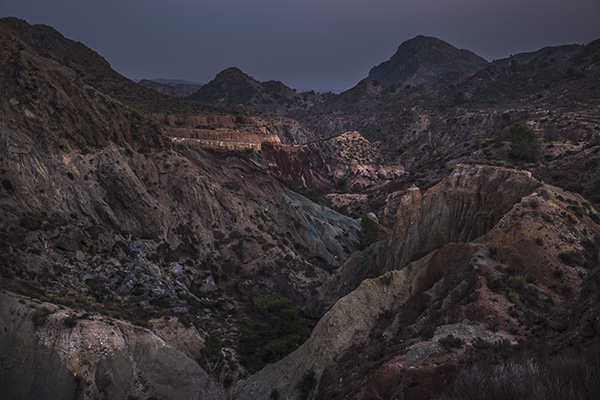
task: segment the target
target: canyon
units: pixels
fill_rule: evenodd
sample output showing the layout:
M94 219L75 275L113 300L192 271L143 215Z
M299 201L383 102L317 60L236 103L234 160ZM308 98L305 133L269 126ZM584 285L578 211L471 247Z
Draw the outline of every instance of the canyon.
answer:
M288 399L459 398L456 382L483 358L489 366L518 361L523 354L570 355L577 351L594 354L600 333L597 310L600 239L600 85L600 43L550 48L491 63L439 40L421 36L402 44L391 60L372 69L369 77L342 94L298 93L277 81L261 82L231 67L187 97L161 94L118 75L100 55L49 27L7 17L0 21L0 273L0 398L110 399L135 398L196 399ZM307 339L270 361L249 361L247 332L260 321L256 300L278 292L293 304ZM590 385L580 398L593 398L598 386ZM598 372L585 364L589 375Z

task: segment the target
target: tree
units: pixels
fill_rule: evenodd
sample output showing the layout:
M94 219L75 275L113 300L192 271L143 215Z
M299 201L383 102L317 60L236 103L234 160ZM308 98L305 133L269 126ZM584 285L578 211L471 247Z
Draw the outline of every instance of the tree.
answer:
M240 342L240 350L246 357L248 367L258 370L266 363L275 362L294 350L307 339L306 321L299 314L299 308L288 298L278 293L272 293L256 300L253 305L253 322L240 328L241 335Z
M511 126L509 133L509 138L511 145L510 155L515 158L524 160L530 162L536 161L539 156L541 147L540 140L534 131L523 124L516 123Z

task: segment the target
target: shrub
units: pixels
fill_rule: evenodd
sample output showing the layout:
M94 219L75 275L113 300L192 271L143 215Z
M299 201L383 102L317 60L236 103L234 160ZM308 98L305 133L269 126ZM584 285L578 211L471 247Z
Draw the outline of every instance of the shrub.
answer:
M499 148L503 146L503 141L506 139L502 131L497 131L494 137L494 143L493 147L495 148Z
M453 335L450 334L445 337L438 340L438 342L442 347L443 348L448 351L455 348L459 348L463 347L464 343L464 341L460 338L458 338Z
M508 278L508 286L516 292L522 292L526 289L527 283L526 278L521 275L513 275Z
M317 383L314 370L310 369L305 372L301 379L296 386L296 388L300 395L300 399L304 400L308 398L311 392Z
M75 314L71 314L63 320L64 325L69 328L73 328L77 325L77 321L78 321L77 317Z
M39 327L43 326L51 312L47 307L43 306L41 306L32 314L31 318L35 327Z
M487 281L486 281L488 288L492 291L496 293L502 293L504 289L504 286L501 279L495 279L487 278Z
M259 369L266 363L277 361L297 348L307 337L306 321L299 315L299 308L288 298L278 293L273 293L255 300L253 307L253 317L254 321L241 327L240 350L246 357L246 362L251 369Z
M376 242L379 236L379 229L377 223L368 217L363 217L361 220L361 230L357 234L359 241L358 249L362 250L366 248L372 244Z
M233 240L234 240L242 238L243 236L239 231L235 230L231 232L230 231L229 238Z
M572 251L568 252L561 252L559 255L560 260L565 264L573 266L578 265L583 265L585 262L583 255L580 252L576 251Z
M437 230L433 236L432 235L431 242L431 247L432 251L444 247L448 242L442 233L438 231Z
M101 281L95 278L87 278L85 282L89 290L89 294L93 296L98 302L102 301L110 295L110 291L106 287Z
M506 296L508 300L512 303L516 305L520 305L522 304L521 299L518 293L511 291Z
M515 158L530 162L536 161L539 156L541 147L540 140L539 138L533 130L520 123L514 123L509 130L509 138L511 145L510 155Z
M454 380L449 386L448 393L441 398L448 400L477 399L497 400L522 399L551 400L573 400L596 399L600 398L600 364L598 360L599 353L597 349L588 349L587 351L567 356L557 356L534 361L528 358L517 360L495 363L491 363L489 359L485 359L464 368L455 376Z
M210 334L205 337L205 345L200 351L200 355L197 362L207 373L212 374L221 370L224 363L224 357L221 351L222 347L221 343L218 337L214 334Z

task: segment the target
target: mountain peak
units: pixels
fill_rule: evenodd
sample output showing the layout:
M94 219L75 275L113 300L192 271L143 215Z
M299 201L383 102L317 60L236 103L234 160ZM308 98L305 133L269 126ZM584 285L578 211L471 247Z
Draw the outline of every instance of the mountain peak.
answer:
M230 67L223 70L216 75L214 81L227 80L236 79L240 79L253 81L257 81L237 67Z
M471 72L476 72L486 67L488 62L471 51L459 49L438 38L419 35L401 44L394 55L387 61L371 69L367 78L388 85L399 84L416 86L422 83L433 83L439 80L448 72L454 70L459 70Z
M216 74L214 79L189 96L189 99L208 104L219 103L217 104L232 106L230 105L244 104L250 101L255 95L263 90L259 82L236 67L230 67Z

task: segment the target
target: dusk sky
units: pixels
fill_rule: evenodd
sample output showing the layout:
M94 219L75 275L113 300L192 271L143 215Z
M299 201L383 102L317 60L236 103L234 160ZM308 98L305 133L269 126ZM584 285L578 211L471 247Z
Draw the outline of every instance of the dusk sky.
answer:
M468 49L489 60L506 57L519 52L536 50L547 45L584 44L600 37L600 0L420 0L142 0L0 0L0 16L15 16L33 23L43 23L55 28L68 38L82 42L105 57L118 72L130 78L171 78L207 82L223 69L234 65L257 79L263 81L275 79L297 89L348 89L366 76L371 67L388 59L402 42L420 34L437 37L459 48Z

